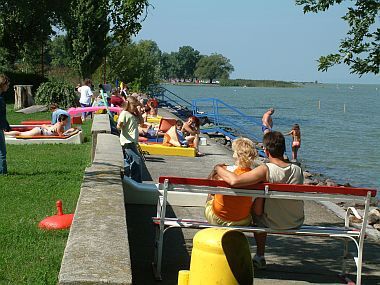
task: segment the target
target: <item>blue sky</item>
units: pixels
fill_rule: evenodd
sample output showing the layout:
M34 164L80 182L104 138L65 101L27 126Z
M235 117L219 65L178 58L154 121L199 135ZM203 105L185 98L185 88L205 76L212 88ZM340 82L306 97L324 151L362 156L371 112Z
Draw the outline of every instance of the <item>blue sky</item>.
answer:
M296 6L294 0L242 0L238 1L196 0L187 1L181 0L154 0L150 3L155 7L149 9L148 16L135 40L147 39L155 41L163 52L178 51L179 47L187 45L191 46L202 54L220 53L229 59L236 70L229 77L234 78L257 79L270 79L292 81L316 81L330 83L380 83L380 77L373 75L364 75L360 77L349 73L349 69L344 65L332 67L328 72L318 72L316 60L322 55L337 52L340 41L345 37L348 27L346 22L341 19L346 10L344 5L337 5L322 13L316 14L303 14L302 6Z

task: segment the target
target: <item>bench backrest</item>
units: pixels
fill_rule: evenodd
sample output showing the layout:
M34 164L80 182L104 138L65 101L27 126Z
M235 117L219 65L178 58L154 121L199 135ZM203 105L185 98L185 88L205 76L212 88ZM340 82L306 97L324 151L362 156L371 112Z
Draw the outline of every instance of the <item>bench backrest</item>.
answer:
M375 197L377 192L376 189L330 186L301 185L287 184L263 183L256 184L238 188L233 188L227 183L223 181L195 178L190 178L166 176L159 177L160 189L163 190L165 179L169 182L169 190L199 193L218 193L226 195L246 196L250 196L272 198L295 199L308 200L326 200L349 201L364 201L368 196Z

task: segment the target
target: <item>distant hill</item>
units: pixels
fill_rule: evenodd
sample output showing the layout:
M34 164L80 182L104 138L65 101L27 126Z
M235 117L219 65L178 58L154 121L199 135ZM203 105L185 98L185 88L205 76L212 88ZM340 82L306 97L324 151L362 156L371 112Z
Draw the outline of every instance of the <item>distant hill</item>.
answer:
M299 87L299 85L295 83L291 82L282 81L270 80L258 80L238 79L225 79L220 81L220 86L229 86L250 87L265 87L294 88Z

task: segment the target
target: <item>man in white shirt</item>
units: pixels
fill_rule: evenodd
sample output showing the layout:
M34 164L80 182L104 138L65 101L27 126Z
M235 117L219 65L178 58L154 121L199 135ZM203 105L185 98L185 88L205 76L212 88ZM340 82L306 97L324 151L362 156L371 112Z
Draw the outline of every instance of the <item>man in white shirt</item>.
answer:
M84 81L84 85L78 88L78 92L80 92L80 98L79 102L82 108L83 107L91 107L91 103L93 95L91 88L92 83L90 79L85 79ZM82 114L82 120L85 120L87 116L93 114L90 112L86 112Z

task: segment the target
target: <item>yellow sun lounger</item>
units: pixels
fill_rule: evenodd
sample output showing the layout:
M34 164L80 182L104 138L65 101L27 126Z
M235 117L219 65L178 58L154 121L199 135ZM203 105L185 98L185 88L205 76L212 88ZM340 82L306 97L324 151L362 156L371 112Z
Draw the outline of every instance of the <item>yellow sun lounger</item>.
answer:
M189 147L180 147L168 146L164 146L161 144L149 144L141 143L139 144L144 154L149 155L160 155L175 156L194 157L196 156L196 152L195 148Z
M155 117L147 117L147 122L157 124L159 124L162 118L162 116L157 116Z

